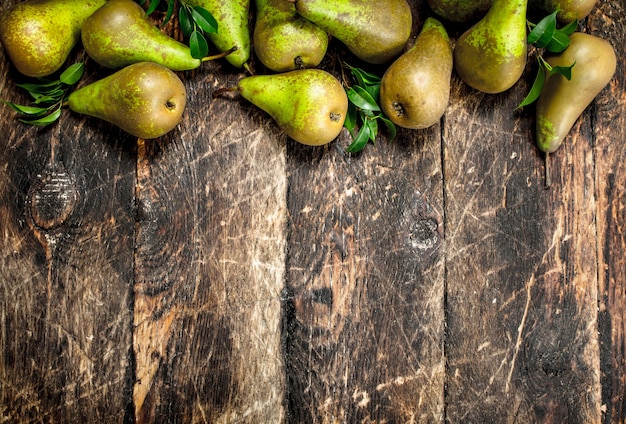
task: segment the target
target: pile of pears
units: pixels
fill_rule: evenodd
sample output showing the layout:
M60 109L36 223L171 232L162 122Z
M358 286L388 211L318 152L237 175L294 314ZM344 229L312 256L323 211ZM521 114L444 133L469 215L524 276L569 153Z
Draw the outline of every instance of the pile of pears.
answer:
M425 129L439 122L448 106L453 71L463 82L478 91L494 95L510 89L521 77L528 59L527 12L550 13L558 10L559 23L582 20L590 13L598 0L427 0L429 12L418 32L413 29L417 18L406 0L187 0L186 6L203 8L216 18L217 32L206 34L220 54L202 58L195 57L187 44L166 34L134 0L25 0L0 14L0 42L16 70L29 78L51 77L63 67L71 51L80 43L87 56L111 74L69 93L66 105L75 112L105 120L140 138L157 138L176 128L183 116L187 94L179 73L199 68L207 60L224 59L237 71L246 73L231 90L270 115L290 138L305 145L325 145L339 137L349 112L348 84L320 67L333 40L347 49L348 60L382 73L377 101L384 116L397 126L409 129ZM537 145L547 154L556 150L577 119L615 74L616 60L612 45L597 37L579 32L572 35L569 49L546 59L552 65L576 63L571 80L559 75L549 75L536 107ZM462 29L453 41L447 28ZM254 74L251 65L257 61L262 74Z

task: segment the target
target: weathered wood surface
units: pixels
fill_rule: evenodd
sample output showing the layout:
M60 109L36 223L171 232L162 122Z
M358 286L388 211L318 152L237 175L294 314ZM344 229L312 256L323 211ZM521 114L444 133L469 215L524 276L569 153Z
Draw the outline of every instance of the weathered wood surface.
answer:
M481 95L454 78L450 106L441 124L422 131L401 130L394 142L383 139L360 154L347 155L348 133L322 149L298 145L283 135L266 115L235 96L212 98L215 90L232 85L245 74L221 62L208 63L197 71L181 73L189 91L189 105L179 128L157 141L138 141L107 124L67 112L53 127L42 129L20 125L5 105L0 120L0 422L209 422L213 423L492 422L616 423L626 421L626 284L625 189L624 2L601 2L580 28L608 39L618 52L618 74L578 122L562 148L552 158L553 187L543 188L543 160L533 144L533 109L515 110L532 82L535 63L531 58L524 79L501 95ZM14 72L0 49L0 99L19 102L27 99L13 84ZM344 50L334 41L323 67L339 76ZM426 1L413 2L415 35L427 13ZM103 71L90 64L89 79Z

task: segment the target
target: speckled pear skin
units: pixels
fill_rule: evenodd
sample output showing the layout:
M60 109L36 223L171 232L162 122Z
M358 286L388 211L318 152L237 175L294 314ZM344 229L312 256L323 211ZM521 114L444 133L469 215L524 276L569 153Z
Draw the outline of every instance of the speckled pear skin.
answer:
M230 50L237 46L237 50L227 55L225 59L235 67L240 68L247 64L251 55L251 33L249 23L249 18L250 0L188 0L189 4L203 7L210 12L218 23L218 29L216 33L205 34L220 52L226 52Z
M520 79L525 67L527 59L527 31L526 24L527 0L495 0L487 14L458 38L454 51L454 67L461 79L473 88L486 93L494 94L506 91L510 88Z
M305 145L317 146L326 144L334 140L341 132L347 114L348 102L346 93L340 82L332 75L322 69L301 69L277 74L257 75L244 78L239 81L237 89L241 96L270 115L287 135L293 139Z
M453 67L452 48L448 34L442 23L433 17L429 17L425 22L413 46L390 65L382 77L380 91L380 104L383 112L395 124L404 128L417 129L427 128L439 122L446 110L449 102L451 83L451 76Z
M105 3L105 0L30 0L16 4L7 10L0 12L0 40L6 53L17 70L24 75L31 77L43 77L51 75L62 67L73 48L80 40L80 33L82 25L85 19Z
M456 23L467 23L482 18L487 12L492 4L493 0L428 0L428 4L433 12L443 19Z
M384 64L398 56L404 49L410 36L412 27L412 11L406 0L346 0L342 1L326 0L299 0L295 2L298 13L315 24L340 41L359 59L372 64Z
M557 18L560 22L568 23L577 20L581 20L588 16L598 2L598 0L529 0L529 6L534 10L540 11L545 15L553 13L553 12L558 9Z
M559 54L544 57L551 66L570 66L574 63L570 81L558 74L548 75L536 105L536 142L541 151L549 153L556 151L570 131L576 121L595 98L607 85L611 80L616 70L616 54L611 44L601 38L585 33L575 32L570 37L570 45L565 51Z
M75 112L101 119L117 126L130 134L143 139L150 139L162 136L176 127L180 121L186 105L186 88L177 75L168 68L153 62L140 62L127 66L104 78L72 92L68 98L68 107Z
M137 62L148 61L158 63L176 71L192 70L198 68L202 63L200 59L192 57L189 47L164 33L150 20L141 6L132 0L111 0L86 19L81 35L82 43L88 55L96 62L102 66L113 69L118 69Z
M253 47L258 58L267 68L275 72L284 72L304 68L310 68L318 66L325 57L329 41L329 35L323 30L298 14L294 4L285 0L255 0L256 12L256 20L253 32Z

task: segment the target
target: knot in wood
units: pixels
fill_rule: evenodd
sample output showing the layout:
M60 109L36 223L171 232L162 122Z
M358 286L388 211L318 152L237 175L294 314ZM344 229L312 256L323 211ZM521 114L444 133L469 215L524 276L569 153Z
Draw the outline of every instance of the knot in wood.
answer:
M42 229L47 230L60 226L65 222L74 210L78 196L74 183L68 174L64 172L56 172L52 172L44 176L36 186L32 189L29 200L30 212L33 222L36 226Z
M435 246L438 241L438 231L437 233L438 224L436 220L432 218L424 218L416 221L411 224L409 232L409 237L413 247L419 249L429 249Z

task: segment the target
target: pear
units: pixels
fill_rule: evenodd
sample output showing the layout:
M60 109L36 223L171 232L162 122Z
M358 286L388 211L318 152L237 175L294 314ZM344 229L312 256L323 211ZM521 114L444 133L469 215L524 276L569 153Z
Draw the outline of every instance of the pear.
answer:
M186 89L179 77L170 69L154 62L139 62L125 67L106 77L74 91L68 97L67 105L75 112L104 120L139 138L150 139L162 136L177 126L181 119L186 103Z
M249 76L240 80L237 86L237 90L242 97L269 114L289 137L305 145L317 146L326 144L334 140L342 130L348 107L347 95L341 83L332 75L322 69L301 69L277 74Z
M405 128L418 129L427 128L438 122L445 112L449 101L453 63L452 46L447 32L441 22L434 18L428 17L413 46L390 65L381 79L380 94L380 103L383 113L395 124Z
M328 34L323 30L298 14L293 3L283 0L256 0L256 20L253 35L253 44L254 50L261 63L271 70L277 72L283 72L303 68L310 68L318 66L326 54L329 40Z
M206 34L211 41L220 52L227 52L236 47L236 50L225 57L229 63L238 68L244 67L249 61L251 54L251 40L249 24L249 16L250 0L188 0L188 4L194 6L200 6L210 12L217 22L218 26L217 32Z
M560 22L566 22L568 23L575 20L581 20L588 16L599 0L529 0L529 7L534 10L542 12L549 15L558 9L557 18Z
M612 45L605 40L586 33L576 32L570 35L570 45L566 50L558 54L544 57L551 66L569 66L574 63L570 80L557 73L548 76L536 105L536 128L537 144L540 150L547 153L552 153L557 149L568 134L576 121L599 93L611 80L616 70L616 55Z
M493 0L428 0L428 3L432 11L440 17L451 22L458 23L465 23L473 21L483 17L491 6Z
M289 0L295 2L298 13L315 24L340 41L358 58L368 63L375 64L387 63L399 55L404 49L410 36L412 27L412 14L411 9L406 0L381 0L377 1L347 0L340 1L328 0Z
M454 51L454 68L461 79L473 88L486 93L500 93L512 87L520 78L524 70L527 59L527 29L526 24L527 0L495 0L485 16L461 35L457 41Z
M192 57L189 47L160 31L158 27L151 22L142 7L132 0L110 0L85 20L83 25L81 39L86 52L95 62L107 68L118 69L137 62L149 61L158 63L175 71L182 71L198 68L203 60Z
M106 2L105 0L30 0L16 4L0 14L0 40L9 58L19 72L30 77L44 77L52 74L61 68L70 53L80 39L81 28L85 19Z

